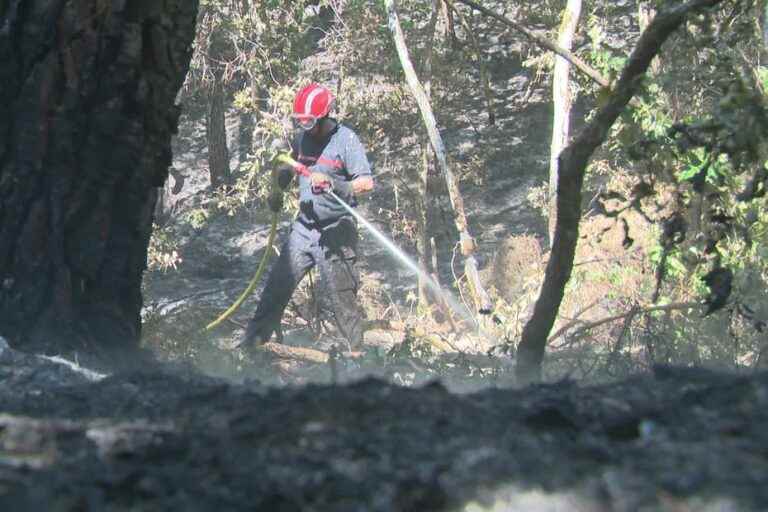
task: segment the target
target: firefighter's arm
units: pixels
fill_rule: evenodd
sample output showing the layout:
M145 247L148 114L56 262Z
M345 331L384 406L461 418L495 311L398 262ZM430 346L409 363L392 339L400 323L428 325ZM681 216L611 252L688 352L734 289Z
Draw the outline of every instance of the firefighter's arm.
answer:
M347 168L352 179L350 183L352 191L357 195L369 193L374 189L374 182L371 171L371 167L367 157L365 149L356 134L351 133L344 152L344 160Z
M365 175L350 181L334 180L330 175L316 171L311 174L310 179L313 187L321 187L325 184L331 183L336 190L346 194L353 193L356 195L370 193L374 187L373 177Z
M290 158L295 160L297 156L295 151L292 145L282 138L273 139L270 149L277 156L273 164L273 177L281 190L286 190L293 180L295 172L291 163L281 160L280 156L290 155Z
M275 170L276 177L276 181L281 190L286 190L293 180L295 172L293 168L289 165L283 163L279 164Z

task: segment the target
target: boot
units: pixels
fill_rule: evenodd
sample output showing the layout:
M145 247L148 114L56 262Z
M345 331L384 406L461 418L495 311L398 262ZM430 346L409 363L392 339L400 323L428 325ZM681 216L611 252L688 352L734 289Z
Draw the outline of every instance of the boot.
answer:
M269 342L273 334L276 332L277 342L283 343L283 336L280 322L268 322L263 320L259 322L252 320L249 323L243 336L235 348L242 348L251 347Z

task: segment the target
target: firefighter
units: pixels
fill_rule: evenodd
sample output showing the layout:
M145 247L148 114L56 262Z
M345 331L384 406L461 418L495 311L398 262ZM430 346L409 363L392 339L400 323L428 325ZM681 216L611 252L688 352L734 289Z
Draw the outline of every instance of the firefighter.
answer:
M353 348L361 346L365 316L356 296L360 279L356 269L358 236L356 221L345 208L324 191L329 189L350 206L356 206L356 197L372 191L374 184L370 165L364 148L355 132L330 116L334 103L333 94L323 85L311 84L302 88L295 96L292 117L299 130L292 144L292 157L308 168L309 174L298 176L299 196L299 211L277 261L271 269L254 315L248 325L241 345L249 346L269 341L274 333L282 341L280 323L285 308L300 281L314 267L318 268L321 306ZM277 169L279 186L284 190L295 179L292 167L284 166ZM270 207L277 211L281 206L281 196L270 199Z

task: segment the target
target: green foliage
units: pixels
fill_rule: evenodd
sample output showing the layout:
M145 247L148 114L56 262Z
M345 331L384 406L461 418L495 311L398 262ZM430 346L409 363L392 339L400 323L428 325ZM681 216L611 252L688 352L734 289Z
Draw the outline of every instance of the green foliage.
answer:
M178 246L168 230L155 224L153 227L153 235L150 240L150 244L148 248L147 261L148 270L164 272L171 269L175 270L182 261L178 251Z
M611 36L612 29L607 26L605 13L592 11L586 15L586 34L590 41L586 57L589 59L591 65L603 75L612 80L616 78L626 63L628 56L625 49L617 49L615 44L612 43Z
M205 208L196 208L192 209L185 213L183 220L190 225L195 229L199 229L203 227L208 219L210 215L210 211Z
M660 225L658 246L651 248L648 255L652 267L662 275L660 302L701 300L711 292L702 278L715 268L728 268L734 272L733 292L724 311L704 320L688 316L652 315L657 337L670 342L654 354L660 361L737 361L755 346L756 332L736 318L744 303L768 315L758 291L768 285L766 270L764 199L764 176L768 150L765 142L768 135L767 97L768 73L758 65L761 34L756 30L754 4L733 0L721 13L700 15L665 45L665 49L655 67L647 73L642 92L634 105L614 126L613 137L601 162L610 166L611 183L632 179L639 190L652 189L651 198L642 202L635 191L628 200ZM623 57L603 44L608 36L601 17L590 18L591 63L611 77L623 66ZM727 346L729 337L738 337L746 348L741 352ZM676 218L680 224L680 231L668 230ZM592 175L596 183L606 182L601 176Z
M763 66L759 66L756 71L758 75L759 83L762 90L763 94L768 94L768 68Z
M727 156L722 154L716 157L708 153L705 148L696 148L681 155L680 156L680 164L677 178L679 182L694 182L698 180L702 180L714 187L723 182L733 171Z

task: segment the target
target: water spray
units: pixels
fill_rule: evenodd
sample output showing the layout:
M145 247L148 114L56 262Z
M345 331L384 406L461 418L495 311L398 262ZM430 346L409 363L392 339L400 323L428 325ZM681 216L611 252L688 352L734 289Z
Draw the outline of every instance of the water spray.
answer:
M384 234L370 222L338 196L330 187L321 187L317 191L328 195L346 210L375 237L377 241L410 270L423 279L432 292L439 297L460 317L471 324L476 325L476 321L470 311L452 295L448 293L426 272L409 256ZM280 154L276 159L291 166L297 174L307 177L311 176L311 171L304 165L298 162L286 154Z

